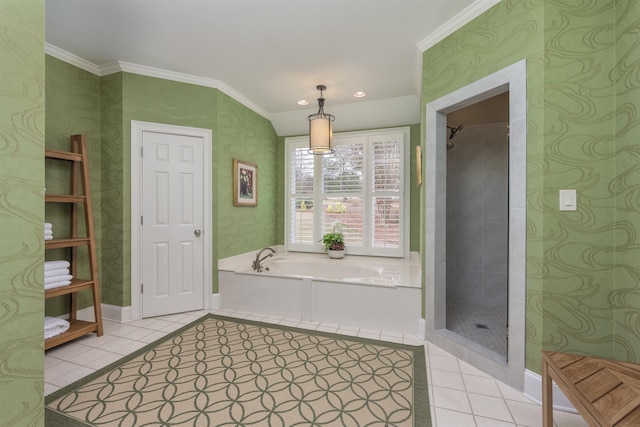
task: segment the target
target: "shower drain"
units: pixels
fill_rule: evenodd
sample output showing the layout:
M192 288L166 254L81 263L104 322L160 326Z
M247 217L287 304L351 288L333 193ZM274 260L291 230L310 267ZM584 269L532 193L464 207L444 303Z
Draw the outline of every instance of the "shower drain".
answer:
M481 324L477 323L475 324L476 328L483 329L489 329L487 325L485 324Z

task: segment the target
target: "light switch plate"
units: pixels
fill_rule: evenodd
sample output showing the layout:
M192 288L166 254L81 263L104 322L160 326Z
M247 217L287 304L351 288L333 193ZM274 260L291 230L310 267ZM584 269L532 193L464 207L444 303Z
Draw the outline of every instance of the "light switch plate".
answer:
M559 211L576 211L577 209L576 190L574 189L559 190Z

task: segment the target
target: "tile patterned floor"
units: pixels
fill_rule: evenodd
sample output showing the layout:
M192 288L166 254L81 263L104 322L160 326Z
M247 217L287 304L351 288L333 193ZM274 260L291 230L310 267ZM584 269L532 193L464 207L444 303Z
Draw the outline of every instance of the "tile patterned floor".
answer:
M485 374L434 345L420 340L416 337L392 332L364 329L329 323L306 322L251 313L217 310L217 314L291 326L383 340L393 342L425 346L426 360L433 427L537 427L542 425L541 407L524 396L519 392ZM90 335L45 352L45 396L103 367L202 316L207 312L200 311L140 320L124 324L104 321L104 335L100 338ZM554 418L557 427L583 427L587 425L579 415L555 411Z
M507 321L508 317L507 307L491 306L478 304L460 303L452 303L448 302L446 309L446 325L447 329L486 348L499 354L505 359L507 358L507 336L508 332ZM480 324L486 326L486 328L480 328L475 325Z

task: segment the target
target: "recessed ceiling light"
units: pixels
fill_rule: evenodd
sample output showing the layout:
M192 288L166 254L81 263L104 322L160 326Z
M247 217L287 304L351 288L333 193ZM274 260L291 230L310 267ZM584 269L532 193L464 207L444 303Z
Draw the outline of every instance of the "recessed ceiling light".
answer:
M304 100L301 100L297 101L297 104L300 105L308 105L309 103L309 101L302 99Z
M366 96L366 92L362 91L359 91L355 92L353 96L357 98L365 97Z

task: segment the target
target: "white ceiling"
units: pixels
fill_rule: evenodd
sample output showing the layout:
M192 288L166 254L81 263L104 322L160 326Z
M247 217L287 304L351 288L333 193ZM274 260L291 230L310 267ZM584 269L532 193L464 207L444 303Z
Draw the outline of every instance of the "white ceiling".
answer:
M317 111L318 84L327 84L325 111L336 116L335 131L418 123L422 51L500 0L132 0L46 0L46 42L51 50L60 50L93 64L99 69L115 62L151 68L144 69L174 73L178 76L191 76L212 83L272 121L278 135L307 134L306 115ZM359 99L352 96L355 91L366 91L368 96ZM307 99L311 105L302 108L296 104L299 99Z

